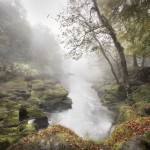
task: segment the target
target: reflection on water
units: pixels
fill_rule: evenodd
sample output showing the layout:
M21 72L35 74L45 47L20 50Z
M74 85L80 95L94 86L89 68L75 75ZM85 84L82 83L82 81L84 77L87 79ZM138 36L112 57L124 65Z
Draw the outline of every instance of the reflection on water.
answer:
M59 124L67 127L71 129L77 134L85 138L100 139L102 139L108 135L110 129L112 124L112 120L110 116L110 112L104 107L101 104L98 96L95 90L91 88L91 84L89 82L82 78L74 76L73 76L69 78L68 85L69 85L68 89L70 93L69 96L72 100L73 102L72 109L62 112L53 114L51 120L51 124Z

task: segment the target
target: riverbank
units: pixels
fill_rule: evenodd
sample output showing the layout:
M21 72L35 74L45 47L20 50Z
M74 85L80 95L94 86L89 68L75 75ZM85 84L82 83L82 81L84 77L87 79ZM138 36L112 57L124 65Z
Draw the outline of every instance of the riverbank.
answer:
M71 108L72 102L68 97L68 93L62 86L58 81L52 80L43 79L39 77L32 78L28 78L4 72L0 72L0 149L5 150L11 145L16 142L23 137L33 134L37 133L39 129L47 128L49 124L49 121L46 115L46 112L52 112L58 110L63 110Z
M100 85L95 87L102 102L105 107L106 105L108 109L114 112L114 126L112 134L107 138L103 141L101 143L102 147L105 147L106 149L115 150L149 150L150 148L150 94L150 84L149 80L150 74L149 72L150 68L144 68L142 69L136 70L132 70L130 71L131 101L129 102L125 100L126 98L120 87L118 85L112 84Z
M97 85L96 89L103 105L106 106L110 110L114 112L114 128L112 133L105 140L101 141L95 141L89 140L87 141L77 135L69 129L61 126L60 125L52 126L38 133L32 134L20 140L15 144L10 147L9 150L22 150L22 149L26 150L33 149L31 150L42 149L60 149L65 150L76 149L80 150L84 149L91 150L95 149L96 150L135 150L133 149L140 150L150 150L150 116L149 118L150 112L150 85L148 80L141 80L143 77L140 79L134 79L130 80L132 93L131 95L132 101L130 102L126 102L124 94L118 85L113 84ZM103 118L100 119L103 121Z

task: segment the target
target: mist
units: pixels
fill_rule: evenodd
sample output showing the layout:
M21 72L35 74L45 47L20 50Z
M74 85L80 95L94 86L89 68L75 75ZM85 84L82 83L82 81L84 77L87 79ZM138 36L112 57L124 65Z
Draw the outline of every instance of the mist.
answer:
M69 91L69 95L68 95L72 100L73 104L72 105L72 109L64 111L65 112L57 112L53 113L51 117L49 117L50 124L52 125L59 124L67 127L71 129L77 134L84 138L85 140L90 139L101 140L107 137L110 133L113 123L113 113L106 108L107 107L102 106L100 99L98 96L96 91L92 88L94 81L96 82L101 76L103 80L104 72L103 68L105 63L103 63L103 67L98 63L96 58L97 57L93 58L86 56L85 58L81 58L81 59L77 61L75 60L68 60L64 61L64 67L68 68L63 71L69 76L63 77L62 76L61 81L65 88ZM95 56L94 53L93 56Z
M19 1L6 1L2 0L4 1L0 1L0 16L1 14L0 23L0 40L1 70L18 75L24 77L28 80L41 78L46 79L56 80L62 83L62 84L69 93L68 97L72 99L72 108L68 110L64 111L57 111L51 114L47 114L48 118L49 118L50 126L60 124L69 128L73 130L77 134L82 137L88 139L95 139L97 140L102 139L109 135L113 122L112 116L112 112L107 109L106 107L102 106L101 101L96 92L94 88L92 88L94 82L102 82L104 77L106 78L111 76L106 63L98 54L92 53L85 55L79 60L65 59L63 52L65 50L61 48L59 40L57 39L54 31L44 24L38 23L33 25L31 22L27 21L27 12Z
M150 2L146 0L137 1L133 0L129 3L125 0L116 1L104 0L11 0L0 0L0 149L5 150L15 150L42 149L46 150L53 149L79 150L84 149L89 150L93 149L98 150L108 149L112 150L121 149L125 150L142 148L146 149L150 147L149 141L150 121L150 93L150 45L149 18L150 14L149 7Z
M21 3L14 1L7 1L1 0L0 3L1 3L0 8L0 26L1 24L0 31L1 32L0 39L0 44L1 42L0 48L1 62L2 62L1 66L3 69L5 65L3 61L4 59L8 61L6 61L7 66L11 66L11 69L17 74L26 74L26 76L32 76L32 73L33 74L52 77L58 78L56 77L63 73L62 72L61 63L62 58L62 54L60 48L60 47L54 35L50 30L49 28L44 25L39 24L31 26L29 22L26 19L26 12L24 8L22 7ZM33 71L29 71L30 68Z

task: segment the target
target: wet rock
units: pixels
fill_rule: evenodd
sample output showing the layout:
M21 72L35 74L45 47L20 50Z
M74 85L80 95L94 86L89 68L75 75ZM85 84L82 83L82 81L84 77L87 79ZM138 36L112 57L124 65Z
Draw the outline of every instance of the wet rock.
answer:
M27 115L30 119L35 119L34 122L37 126L38 130L39 129L47 128L49 124L48 121L48 119L43 111L37 107L31 107L26 109Z
M46 117L41 118L35 119L34 123L37 125L38 131L40 129L47 128L49 124L48 122L48 118Z

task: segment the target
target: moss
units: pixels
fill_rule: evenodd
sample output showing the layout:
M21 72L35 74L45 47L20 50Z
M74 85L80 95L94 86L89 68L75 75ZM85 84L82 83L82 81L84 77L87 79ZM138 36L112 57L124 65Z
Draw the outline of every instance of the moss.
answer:
M132 120L134 118L136 118L136 114L137 112L133 110L133 108L131 106L127 105L123 104L125 105L121 105L119 109L119 120L117 121L122 122Z
M32 106L26 109L28 117L32 119L45 117L45 115L41 109L36 106Z
M26 91L27 89L27 84L22 77L18 77L14 79L7 82L6 81L4 85L3 83L3 87L7 89L8 92L9 90L9 93L15 93L13 92L17 90L18 91Z
M119 87L117 84L112 84L114 85L105 85L100 88L100 90L113 91L118 91Z
M119 142L115 143L112 147L111 150L121 150L124 142Z
M62 98L62 99L66 97L67 97L68 93L65 89L61 88L57 88L59 89L53 89L45 91L43 97L45 99L51 99Z
M144 85L140 87L140 91L137 91L133 92L132 97L132 99L136 102L143 101L143 103L150 103L150 94L149 93L150 89L150 85Z
M42 100L41 100L37 97L32 96L32 97L29 98L28 101L30 104L36 105L40 106L42 104Z
M21 133L21 135L25 136L26 135L33 134L37 132L37 129L36 124L28 124L23 127L24 128Z
M4 107L5 108L9 111L10 110L17 110L21 108L22 106L21 102L17 102L10 100L3 100L1 101L0 102L0 107Z
M11 137L0 137L0 148L1 150L5 150L11 145L17 141L17 138Z
M8 111L6 118L5 117L1 124L1 126L6 127L14 127L19 125L20 124L19 119L19 111L10 111L9 113Z
M19 133L19 131L18 127L4 128L0 127L0 135L9 135L12 134L10 135L15 134Z

